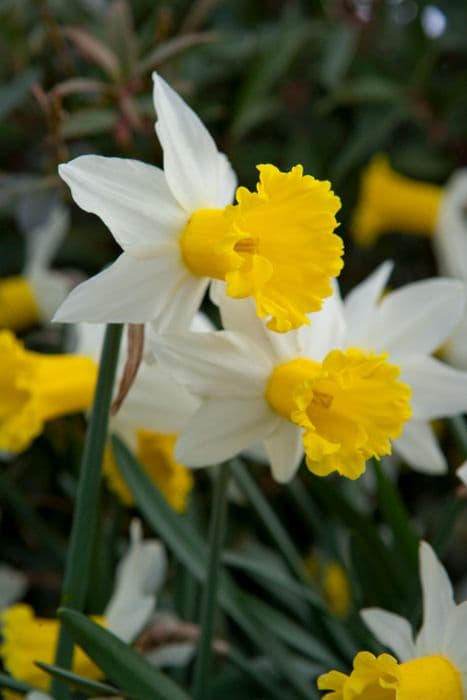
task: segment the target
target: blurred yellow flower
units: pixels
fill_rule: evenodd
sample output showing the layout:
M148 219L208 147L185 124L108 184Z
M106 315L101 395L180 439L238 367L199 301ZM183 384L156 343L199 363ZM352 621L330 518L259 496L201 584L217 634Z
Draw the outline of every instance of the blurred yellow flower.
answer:
M304 558L305 570L310 579L316 583L321 589L330 611L337 616L344 617L349 610L351 603L351 593L350 582L344 569L336 560L324 561L322 557L316 552L312 552Z
M174 451L176 436L139 429L136 433L137 441L136 454L142 466L157 488L163 495L175 511L182 512L186 510L188 496L193 487L194 479L191 471L174 459ZM108 482L110 488L120 499L124 504L129 506L134 504L134 498L120 473L111 449L108 446L104 459L103 472Z
M392 232L411 233L417 235L431 236L435 228L442 196L442 188L432 184L414 180L398 173L391 168L388 158L382 154L378 154L369 163L362 175L360 196L352 217L351 228L355 241L363 246L371 246L381 234Z
M0 280L0 328L8 328L14 331L19 331L32 326L39 324L41 320L41 313L34 293L26 277L18 275L6 278Z
M0 449L6 452L15 453L25 450L41 432L47 420L87 409L92 401L97 371L96 365L90 358L63 354L59 355L47 355L27 350L19 340L8 330L0 331Z
M4 611L1 616L3 641L0 647L0 655L6 669L12 677L46 691L50 684L50 676L35 665L35 660L53 665L59 628L59 622L55 619L47 619L36 617L32 608L25 604L17 604ZM102 678L103 674L98 668L80 648L76 646L74 656L73 671L82 676L95 679ZM105 619L93 617L94 621L103 624ZM8 692L8 697L15 698L20 697L15 693Z

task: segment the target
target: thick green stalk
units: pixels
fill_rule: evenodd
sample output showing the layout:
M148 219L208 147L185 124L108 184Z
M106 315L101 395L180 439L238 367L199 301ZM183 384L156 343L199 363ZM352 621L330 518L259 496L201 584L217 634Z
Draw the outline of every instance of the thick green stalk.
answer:
M82 612L88 587L93 544L96 527L102 462L106 444L109 415L123 326L119 324L109 324L106 329L93 405L83 450L75 508L62 587L61 606ZM73 641L61 625L54 664L65 669L71 669L73 651ZM68 697L68 690L62 682L54 680L52 686L52 696L58 700L63 700Z
M213 502L209 528L209 552L207 568L207 576L203 592L200 621L200 635L194 674L193 690L192 694L194 700L203 700L206 696L206 688L210 670L215 616L217 608L217 593L221 553L224 537L227 503L227 487L229 476L229 466L225 464L219 467L219 471L216 477Z

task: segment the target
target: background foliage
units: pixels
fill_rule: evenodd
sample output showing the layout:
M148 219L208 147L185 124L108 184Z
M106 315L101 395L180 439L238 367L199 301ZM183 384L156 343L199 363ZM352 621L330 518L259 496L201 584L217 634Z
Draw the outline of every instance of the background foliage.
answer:
M196 110L231 160L242 184L255 185L255 164L269 161L285 169L299 162L314 176L331 180L343 203L340 232L347 245L343 284L348 289L388 256L396 261L393 286L437 273L428 239L404 238L400 230L379 240L371 251L353 245L348 223L358 192L360 171L376 151L387 152L396 170L440 185L467 160L467 35L467 4L451 0L429 3L422 0L172 0L113 0L1 0L0 5L0 275L19 273L24 257L24 232L43 220L58 198L69 202L69 192L57 176L57 164L82 153L129 157L160 165L161 151L154 134L150 71L157 69ZM233 476L243 497L231 503L219 632L231 642L231 651L218 663L211 690L212 697L253 697L312 698L315 674L337 664L345 670L356 648L379 649L357 617L359 607L376 604L419 620L416 544L421 535L447 556L455 580L461 585L467 570L465 555L467 523L454 474L433 478L401 470L398 492L383 470L372 465L365 483L316 478L304 471L290 487L279 488L259 464L238 465ZM42 616L55 614L85 424L82 415L54 421L27 452L1 468L2 528L0 559L26 571L30 582L27 599ZM149 528L163 538L172 554L171 575L161 603L188 620L196 619L211 481L206 471L198 473L190 510L185 517L151 508L126 456L129 480ZM72 225L53 263L58 268L72 268L79 275L92 275L117 256L117 247L101 222L71 205ZM115 562L130 514L104 489L93 572L97 583L90 592L87 612L100 612L109 594ZM306 578L301 560L312 550L343 565L351 581L352 607L345 621L330 614L318 582ZM55 352L65 347L64 329L51 327L29 331L24 338L28 347ZM442 425L439 432L453 468L465 457L466 441L453 424Z

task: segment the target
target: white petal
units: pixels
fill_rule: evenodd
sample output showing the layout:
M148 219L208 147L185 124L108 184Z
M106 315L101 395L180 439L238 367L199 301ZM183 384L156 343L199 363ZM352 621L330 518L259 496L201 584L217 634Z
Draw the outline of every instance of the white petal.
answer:
M209 207L221 208L232 201L235 189L235 176L225 156L218 151L214 141L198 117L179 96L161 77L154 73L154 103L158 118L156 125L156 131L163 148L164 158L164 172L173 195L184 209L190 213L200 208Z
M432 549L425 541L420 543L420 571L423 596L423 624L416 641L416 648L419 656L439 653L442 649L442 642L449 617L455 608L452 587L448 575Z
M452 661L460 672L464 674L467 673L467 600L455 608L451 613L446 626L443 643L443 651L446 657Z
M134 160L87 155L76 158L70 162L59 166L60 175L70 187L75 202L86 211L98 215L106 225L122 248L136 256L143 256L154 247L169 240L175 240L183 229L187 220L186 214L175 201L168 186L163 172L156 167Z
M28 281L40 310L42 320L49 323L59 306L67 296L74 284L71 275L52 270L48 270L36 268L27 276Z
M52 697L43 692L34 690L35 691L30 691L25 695L25 699L28 700L53 700Z
M155 607L156 595L164 581L167 567L167 560L164 546L157 540L142 540L141 523L136 519L131 522L130 533L131 539L129 549L120 562L117 569L114 591L104 614L109 630L125 642L131 642L147 623Z
M467 372L455 369L431 357L423 357L419 359L414 358L406 363L401 374L401 380L412 387L412 396L411 403L414 417L418 419L430 419L454 415L467 411Z
M443 357L451 364L460 369L467 370L467 314L456 327L454 331L443 346L442 351Z
M255 399L243 399L239 398L221 399L215 399L207 400L190 421L176 443L175 456L182 463L192 467L200 467L215 464L231 458L252 444L267 437L276 429L278 422L282 419L274 413L263 398Z
M456 475L466 486L467 484L467 460L462 463L462 464L456 471Z
M406 619L396 614L377 608L368 608L360 612L362 618L367 626L378 640L393 651L400 662L404 662L415 657L415 648L411 626Z
M440 278L412 283L392 292L382 299L373 323L371 332L377 348L390 353L392 359L397 361L413 354L428 354L439 348L458 323L465 307L465 288L461 281Z
M321 362L331 350L343 348L346 343L347 328L344 316L344 311L338 284L334 283L334 292L331 296L325 299L321 311L310 315L311 324L302 326L298 331L299 340L301 348L301 354L316 361Z
M377 304L384 290L393 268L393 262L387 261L382 264L369 276L352 290L347 296L344 303L345 317L347 323L348 337L348 344L358 346L368 347L368 342L374 339L369 338L370 326Z
M447 472L447 462L438 444L437 439L430 425L422 421L411 419L404 427L403 435L393 443L394 450L405 460L410 467L419 472L431 474L442 474Z
M194 642L181 642L169 644L159 647L144 654L146 660L153 666L158 668L163 667L182 667L187 665L192 659L196 650L196 646Z
M161 368L156 365L141 364L136 379L116 417L111 420L111 431L116 432L125 431L128 425L132 431L139 429L171 434L179 432L198 408L200 404L199 399L195 398L182 386L176 383L172 377Z
M295 474L297 470L304 453L302 442L302 430L292 423L286 420L281 420L273 434L264 441L269 460L273 477L278 483L284 483L290 480Z
M30 276L35 272L48 268L54 256L65 236L68 230L70 222L69 210L61 204L57 204L51 211L45 222L25 234L26 242L26 249L25 254L26 262L24 271L26 276Z
M284 362L288 360L299 356L301 352L300 337L296 331L291 331L287 333L275 333L268 330L265 324L257 315L255 303L252 298L240 299L234 299L226 295L224 282L215 282L211 287L211 299L219 306L223 327L227 330L238 332L248 337L270 357L280 362Z
M207 398L218 397L263 397L265 389L265 384L272 370L272 364L259 348L244 336L227 331L200 333L184 333L160 336L154 339L153 348L157 359L166 370L172 374L177 381L185 385L194 393Z
M23 573L7 564L0 564L0 609L8 607L22 598L28 586L28 579Z
M440 267L443 273L462 279L467 280L467 227L465 217L465 211L467 203L467 170L463 169L455 172L444 188L433 243L440 262Z
M163 310L157 318L152 323L153 330L157 333L184 331L190 328L193 322L195 314L198 310L200 306L209 283L209 280L192 275L187 271L180 279L179 283L172 286L172 290L168 296ZM171 284L168 279L167 284Z
M104 323L142 323L158 318L173 301L173 295L187 274L185 269L179 264L177 250L171 247L160 251L159 256L146 260L137 260L125 252L109 267L97 275L77 286L58 309L53 320L60 322L78 322L82 321Z

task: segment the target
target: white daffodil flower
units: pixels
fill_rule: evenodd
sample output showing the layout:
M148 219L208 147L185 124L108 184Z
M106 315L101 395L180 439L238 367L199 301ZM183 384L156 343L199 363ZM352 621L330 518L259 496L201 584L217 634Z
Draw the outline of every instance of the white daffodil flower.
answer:
M236 185L235 175L225 156L218 151L212 138L197 116L159 75L154 74L154 102L158 118L156 130L164 152L164 170L136 160L85 155L59 167L59 174L69 186L76 202L83 210L99 215L124 251L116 262L96 276L76 287L58 310L54 320L68 322L78 321L99 322L144 322L156 320L164 327L172 326L187 327L200 304L208 283L208 279L193 274L183 262L179 239L191 216L199 209L221 209L232 202Z
M324 297L332 293L330 279L341 272L342 240L333 233L340 201L331 191L329 182L321 182L304 173L300 164L284 174L272 165L259 165L260 179L256 193L240 187L236 194L237 204L232 205L236 187L235 175L225 155L218 151L212 138L197 116L159 75L154 74L154 103L158 118L156 131L163 150L164 170L133 160L86 155L60 166L59 173L68 185L77 204L86 211L98 214L124 251L110 267L74 289L55 315L55 321L121 322L142 323L153 320L160 331L170 328L186 329L199 305L211 279L227 281L226 292L234 298L254 297L258 315L268 318L271 329L282 332L309 322L305 313L320 309Z
M429 356L450 333L464 309L464 287L455 280L437 279L411 284L380 299L391 270L391 264L384 264L342 302L337 287L334 295L326 301L322 311L313 315L311 325L282 336L271 334L257 318L249 301L234 303L221 293L217 295L226 332L199 334L164 335L154 341L155 353L162 367L202 399L202 405L182 432L176 447L175 456L190 466L201 466L228 459L255 441L263 441L270 461L274 478L282 482L292 478L305 450L308 466L315 474L324 475L336 470L349 478L357 478L364 470L367 459L391 453L391 440L395 448L413 468L436 473L446 470L446 463L428 423L431 419L461 412L467 408L467 373L452 369Z
M69 227L69 211L62 205L57 204L43 223L25 232L25 265L21 275L0 279L0 327L19 332L39 323L50 321L53 315L73 285L70 276L50 269L50 264Z
M396 658L388 654L383 654L377 657L368 652L360 652L355 659L352 673L348 676L337 671L332 671L320 677L317 684L320 689L332 691L323 696L323 700L373 700L380 697L389 700L440 700L465 700L467 696L467 602L456 605L448 575L429 545L423 541L420 546L420 567L423 598L423 623L418 635L414 638L410 623L399 615L377 608L363 610L361 614L364 621L379 641L393 651Z
M465 169L457 172L451 177L443 192L433 239L434 250L437 255L442 273L463 280L467 286L467 223L466 218L467 196L467 170ZM443 347L443 356L456 367L467 369L467 311Z
M167 560L164 547L158 540L152 539L143 540L141 524L138 520L133 520L130 527L130 546L117 567L113 593L101 620L108 629L125 642L131 643L149 622L155 610L158 592L164 582L167 568ZM15 679L32 684L39 689L47 689L50 678L34 664L37 659L52 664L59 625L57 620L36 618L30 605L17 604L2 612L2 643L0 647L0 654L5 668ZM92 678L101 677L100 672L81 650L76 651L74 665L75 673Z

